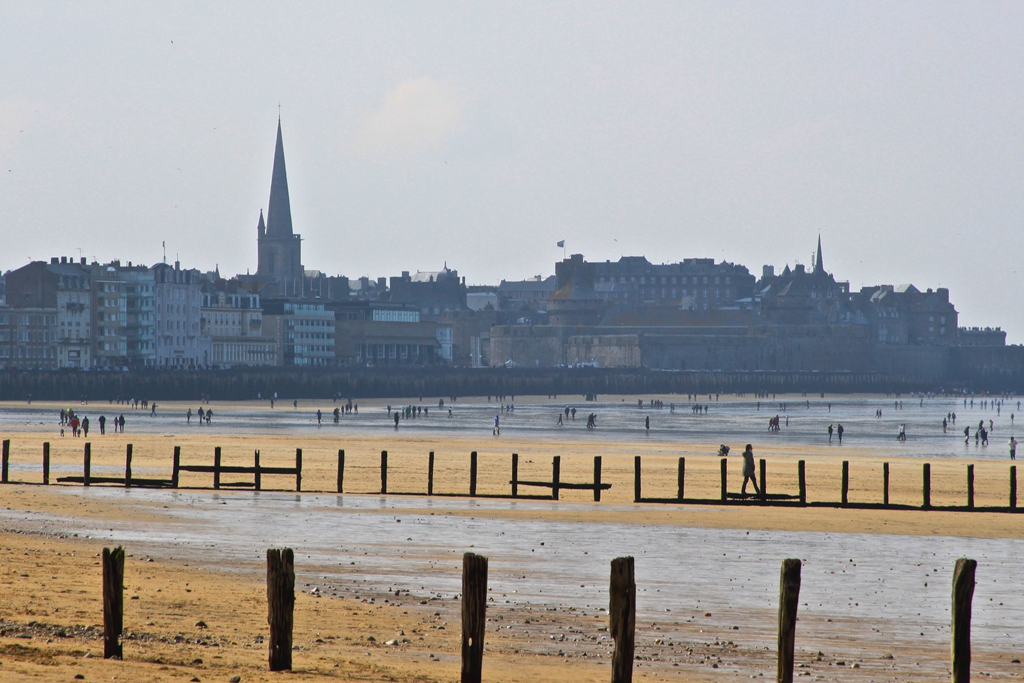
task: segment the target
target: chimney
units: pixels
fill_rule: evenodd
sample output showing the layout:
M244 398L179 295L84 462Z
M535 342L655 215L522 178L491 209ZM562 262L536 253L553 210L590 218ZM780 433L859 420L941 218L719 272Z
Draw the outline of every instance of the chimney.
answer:
M377 280L377 286L380 291L387 291L387 281L386 277L378 277ZM409 275L406 272L405 275Z
M85 266L86 264L86 258L84 257L80 257L80 264L81 266Z
M765 279L774 277L775 273L774 266L770 265L763 265L762 272L762 278Z
M63 264L67 264L67 257L61 257L60 259L60 263Z
M59 261L57 257L51 257L50 263L52 264L50 265L58 265Z

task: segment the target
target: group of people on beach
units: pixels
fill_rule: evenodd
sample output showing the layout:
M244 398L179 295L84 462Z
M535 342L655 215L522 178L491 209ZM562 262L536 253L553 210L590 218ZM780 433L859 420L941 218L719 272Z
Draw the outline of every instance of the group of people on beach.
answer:
M72 409L61 409L59 412L60 436L65 436L65 430L68 429L72 432L72 437L88 437L90 426L90 421L87 415L80 418ZM120 414L119 416L112 418L115 433L119 431L123 433L125 421L124 415ZM105 434L105 429L107 420L104 415L100 415L97 421L99 425L101 435Z
M212 417L213 412L211 407L205 410L201 405L196 413L200 426L205 422L206 425L211 425ZM186 417L187 425L191 423L193 413L190 407L186 412Z

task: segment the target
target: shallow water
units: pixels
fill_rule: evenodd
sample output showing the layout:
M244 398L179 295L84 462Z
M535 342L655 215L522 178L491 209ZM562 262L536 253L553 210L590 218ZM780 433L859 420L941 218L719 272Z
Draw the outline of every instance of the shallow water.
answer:
M965 406L964 399L936 398L929 399L872 397L830 398L781 397L777 400L735 399L716 401L703 397L699 400L710 407L707 415L695 415L685 397L665 396L662 410L638 409L635 401L611 399L598 402L553 401L517 405L513 413L505 413L497 403L453 403L451 419L446 411L425 403L430 415L400 422L400 434L440 438L491 434L494 416L500 412L501 436L539 439L568 438L579 440L668 443L727 443L741 449L745 442L770 445L784 455L791 445L794 453L809 445L840 449L836 436L830 446L827 433L828 424L844 425L844 444L885 454L889 457L959 457L1008 459L1007 441L1012 433L1023 440L1016 420L1022 415L1016 398L1006 401L999 412L992 404L983 410L980 399ZM302 402L297 410L278 402L277 408L224 409L214 404L214 419L211 427L199 426L196 416L188 426L182 411L171 414L159 408L155 417L143 410L131 411L122 406L102 404L74 406L79 415L88 415L92 423L91 438L99 438L97 416L126 414L126 433L171 433L189 429L235 434L284 434L329 436L394 434L395 430L386 407L364 404L361 413L342 416L338 424L332 423L333 402ZM59 435L58 417L52 409L26 405L0 410L0 431L9 432L52 429ZM975 445L973 435L980 421L993 422L989 447ZM558 428L555 421L567 405L577 408L577 416ZM769 434L767 426L770 417L781 416L782 432ZM958 420L943 434L942 419L953 412ZM593 411L597 417L597 430L586 430L586 416ZM906 425L907 442L895 439L901 423ZM970 444L964 444L963 428L971 426ZM317 427L315 413L320 408L324 423ZM651 417L651 431L644 430L644 418ZM883 417L874 417L880 408Z
M979 560L972 626L976 648L1010 653L1024 648L1024 598L1018 574L1024 540L731 530L650 525L523 520L445 514L446 510L588 509L586 505L538 502L271 493L224 493L103 488L60 488L63 495L120 502L163 518L159 521L89 520L0 509L0 521L7 528L42 529L123 544L133 553L258 575L268 547L294 547L298 580L353 596L380 596L397 588L420 597L453 597L460 589L461 554L470 550L490 557L490 586L496 601L514 606L540 606L596 612L606 606L609 560L620 555L636 556L638 622L673 629L711 613L722 630L739 623L760 648L772 645L780 562L789 556L804 560L800 620L833 625L846 633L847 647L890 652L902 647L948 649L951 575L956 558L965 556Z

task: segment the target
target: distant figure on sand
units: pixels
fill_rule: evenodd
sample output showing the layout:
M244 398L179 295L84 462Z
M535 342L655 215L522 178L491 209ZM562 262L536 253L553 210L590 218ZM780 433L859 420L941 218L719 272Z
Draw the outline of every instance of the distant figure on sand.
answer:
M492 435L496 436L500 435L500 418L496 414L493 420L493 424Z
M831 423L828 427L828 431L829 443L833 442L832 441L833 434L834 430L834 428L832 424Z
M650 427L650 420L649 416L646 416L645 421L645 429L647 433L649 433Z
M394 424L395 429L397 430L399 426L400 416L399 410L395 410L393 414Z
M839 424L838 425L837 430L838 440L840 445L842 444L843 436L845 430L841 423Z
M1011 437L1008 443L1009 447L1010 455L1010 459L1015 461L1016 449L1018 443L1014 436Z
M754 457L751 444L747 444L745 450L742 455L743 457L743 481L740 494L745 495L748 480L752 483L756 494L760 496L760 491L755 476L755 466Z

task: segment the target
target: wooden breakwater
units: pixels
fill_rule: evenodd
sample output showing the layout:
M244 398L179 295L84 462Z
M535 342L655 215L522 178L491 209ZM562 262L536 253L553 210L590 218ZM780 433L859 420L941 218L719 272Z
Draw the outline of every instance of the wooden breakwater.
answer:
M287 671L293 668L293 630L295 622L295 570L293 549L271 549L266 551L267 621L269 627L268 650L269 671ZM608 596L608 631L613 643L610 680L614 683L629 683L633 678L637 626L635 560L627 556L611 560ZM486 640L488 576L488 557L468 552L463 555L461 603L461 682L482 683ZM950 670L952 683L969 683L971 669L971 622L977 561L961 557L956 563L952 577ZM798 559L784 559L780 567L775 678L777 683L792 683L795 671L798 614L801 586L802 561ZM103 549L102 607L104 630L104 658L122 659L124 654L121 640L124 632L124 548Z
M728 457L719 458L719 488L688 486L686 458L681 456L669 482L664 469L658 471L661 479L653 482L659 491L674 488L675 496L644 496L644 485L652 483L650 475L644 473L642 456L633 456L633 503L807 507L896 510L939 510L973 512L1022 512L1024 508L1018 506L1016 465L1007 465L1002 485L989 479L989 489L1005 485L1002 503L980 504L976 497L977 484L973 462L963 465L963 486L951 492L955 502L949 502L950 492L944 489L945 503L933 502L932 463L921 463L917 482L907 480L912 463L903 462L903 488L919 486L920 496L916 501L892 501L890 494L893 482L889 462L883 462L879 479L866 468L854 472L849 461L843 461L837 487L819 485L815 491L808 488L807 460L782 460L772 463L771 475L784 480L791 480L795 463L796 486L774 486L766 459L760 458L750 493L730 485ZM512 453L508 461L508 491L480 490L481 471L479 454L473 450L463 462L464 484L455 490L440 490L436 484L434 451L418 456L402 455L402 469L406 485L398 490L389 483L389 452L382 449L379 458L379 487L366 488L365 457L362 464L362 486L354 488L346 477L347 459L345 449L337 449L335 488L328 492L337 493L559 500L562 491L589 491L596 503L613 485L605 479L603 456L594 456L589 476L583 480L578 467L575 480L564 476L561 456L552 456L550 471L531 461L530 473L524 475L519 453ZM194 455L184 457L179 446L173 446L168 476L137 477L133 471L134 448L131 443L125 445L123 477L93 472L93 442L83 443L81 473L57 477L57 483L164 488L244 488L264 490L264 476L294 480L294 491L303 491L303 449L295 448L293 466L268 466L262 463L259 449L254 451L251 465L225 462L221 446L213 447L212 459ZM11 477L12 446L9 438L0 442L0 484L28 483L50 485L51 443L42 443L40 480L16 481ZM856 475L861 490L874 488L876 500L855 500L851 495L851 481ZM489 481L505 479L502 472L494 472L494 458L490 458ZM409 487L409 472L419 468L420 475L411 477L421 484ZM196 475L211 475L197 486ZM246 475L243 479L226 480L228 475ZM192 475L184 487L182 475ZM18 458L27 459L22 448ZM21 466L22 473L34 465Z
M631 368L436 368L331 369L307 370L283 368L180 371L137 371L115 372L48 371L0 373L0 400L107 401L132 398L152 400L241 400L268 399L276 393L281 400L297 398L346 399L420 397L439 398L498 395L512 396L665 395L751 393L808 394L942 392L953 387L979 391L1024 391L1024 377L995 375L992 382L967 380L944 384L881 372L665 371Z

